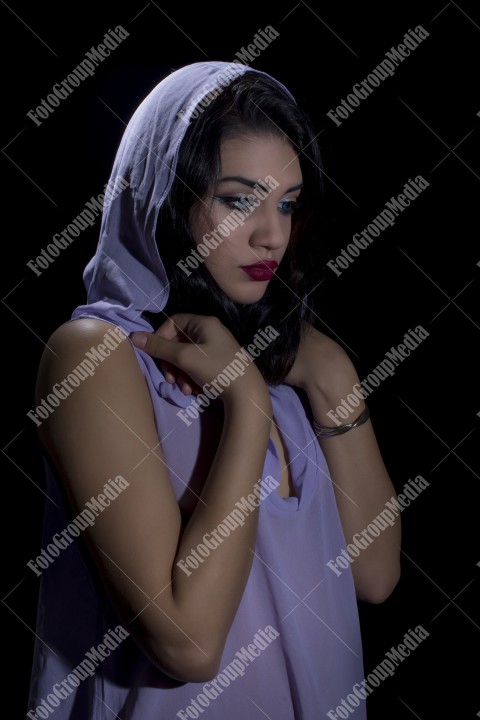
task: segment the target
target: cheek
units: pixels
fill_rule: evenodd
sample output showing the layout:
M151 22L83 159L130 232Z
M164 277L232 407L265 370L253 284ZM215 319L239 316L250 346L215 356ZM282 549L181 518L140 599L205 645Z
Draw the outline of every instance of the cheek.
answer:
M222 239L222 245L229 244L233 247L241 247L247 243L256 225L256 218L255 214L245 217L243 221L243 225L239 224L235 217L232 217L232 209L219 205L211 210L211 231L215 230ZM221 232L228 233L228 235L224 237Z
M231 241L230 243L229 238L225 238L216 248L211 250L209 255L205 259L205 266L211 271L226 269L232 265L232 254L233 256Z
M224 251L224 247L225 241L223 241L222 244L211 250L210 249L210 254L205 257L203 263L206 268L212 275L216 275L220 274L225 267L228 259Z
M222 240L215 249L211 250L208 260L210 260L212 267L225 267L230 266L238 260L242 254L242 249L248 240L247 236L243 228L240 227L230 231L229 235L225 237L218 231L218 236Z

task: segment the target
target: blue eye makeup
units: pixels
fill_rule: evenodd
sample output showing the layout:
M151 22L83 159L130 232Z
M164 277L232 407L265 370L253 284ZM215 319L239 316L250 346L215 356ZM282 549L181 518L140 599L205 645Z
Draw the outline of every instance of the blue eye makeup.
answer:
M246 195L240 196L213 196L214 199L220 202L230 208L239 210L247 212L251 212L251 206L249 200L252 196Z
M234 196L220 196L214 195L213 199L218 201L230 208L251 213L252 208L249 202L250 198L255 196L248 195ZM281 200L278 206L282 215L293 215L301 206L301 202L298 200Z
M301 202L298 200L287 200L279 202L279 206L281 207L281 213L287 215L291 215L295 213L301 206Z

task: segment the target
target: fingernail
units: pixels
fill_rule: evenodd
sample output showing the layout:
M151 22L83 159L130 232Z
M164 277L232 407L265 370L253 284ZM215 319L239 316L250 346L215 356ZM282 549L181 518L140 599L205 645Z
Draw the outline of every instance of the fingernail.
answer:
M147 342L147 336L144 334L137 333L133 333L130 338L135 346L136 346L140 348L146 347L145 346Z

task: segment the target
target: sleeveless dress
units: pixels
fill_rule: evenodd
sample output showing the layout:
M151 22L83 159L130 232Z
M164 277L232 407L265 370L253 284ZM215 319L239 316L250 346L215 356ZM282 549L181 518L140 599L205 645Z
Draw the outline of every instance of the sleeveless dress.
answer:
M27 717L63 720L167 720L176 718L318 720L337 707L364 677L358 611L350 566L339 577L325 565L346 546L327 464L297 392L288 384L268 385L275 421L284 442L296 497L281 498L272 486L280 483L280 464L273 441L269 439L261 481L262 489L255 554L247 583L227 639L217 677L206 683L182 683L160 672L127 634L106 595L94 564L79 537L65 548L41 574L35 646ZM159 83L135 111L122 138L104 199L98 247L84 274L88 302L76 308L71 318L96 317L128 334L136 330L153 331L142 313L162 311L168 299L168 279L160 256L161 238L154 237L159 209L172 184L179 150L191 114L206 93L218 93L226 83L248 71L266 74L238 63L198 62L177 70ZM217 447L223 423L223 404L218 398L189 426L176 414L192 402L176 385L169 385L152 357L135 347L136 356L148 385L158 432L174 492L184 519L192 513ZM46 546L73 521L63 484L45 456L46 500L42 547ZM365 701L356 708L356 720L365 720ZM282 84L276 81L280 91L294 98Z

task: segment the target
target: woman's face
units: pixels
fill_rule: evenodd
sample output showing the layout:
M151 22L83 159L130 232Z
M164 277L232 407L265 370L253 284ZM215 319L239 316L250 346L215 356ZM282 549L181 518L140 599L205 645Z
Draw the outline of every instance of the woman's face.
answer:
M253 303L261 299L273 274L283 258L289 242L293 215L302 186L302 175L299 161L294 149L287 141L275 136L259 135L248 135L225 140L221 145L221 165L219 178L214 190L213 199L208 198L206 204L198 203L192 208L191 219L192 234L197 245L204 242L204 234L215 237L219 244L204 257L204 264L224 293L235 302L246 304ZM249 195L257 206L244 217L233 211L248 207L242 204ZM269 176L274 179L269 188L261 192L262 184ZM260 187L260 195L267 195L262 201L254 192L254 186ZM221 233L225 233L226 218L232 228L225 238ZM244 268L267 261L258 270ZM239 217L244 224L239 224Z

